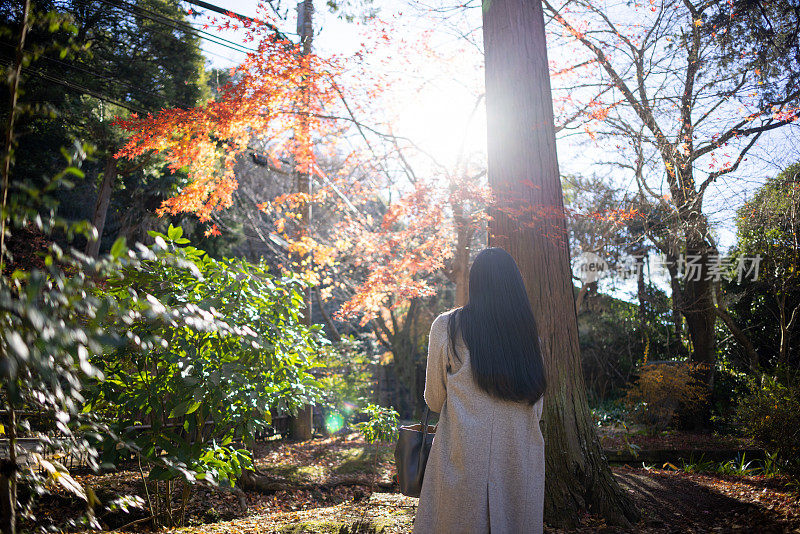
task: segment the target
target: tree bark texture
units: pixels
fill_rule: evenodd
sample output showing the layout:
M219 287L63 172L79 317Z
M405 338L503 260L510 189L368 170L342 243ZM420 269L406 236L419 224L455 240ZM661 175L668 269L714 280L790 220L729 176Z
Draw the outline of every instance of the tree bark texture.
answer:
M545 521L553 527L574 526L581 510L601 514L610 524L625 525L638 518L638 511L613 478L591 423L579 351L577 322L571 277L565 215L556 152L554 122L541 2L525 0L485 0L483 13L486 72L486 97L488 128L488 177L497 203L492 207L489 231L489 245L505 248L515 258L523 275L542 340L548 383L542 420L546 454Z
M692 345L691 360L707 366L702 373L704 380L710 390L713 386L716 355L716 337L715 326L717 315L714 300L714 282L706 279L708 271L709 255L716 254L705 242L697 239L687 239L686 258L701 257L699 273L687 273L684 282L684 288L681 298L681 310L686 320L687 328ZM694 235L694 230L689 232Z
M416 324L421 310L420 299L411 299L401 323L394 311L389 314L392 321L391 334L386 336L395 364L394 368L398 381L403 383L408 392L408 405L410 411L402 415L408 417L416 417L423 413L425 402L423 397L424 381L421 389L419 382L419 368L424 365L424 360L419 350ZM388 327L384 326L384 331L389 332Z
M86 254L94 259L98 257L103 233L114 182L117 175L116 160L112 154L108 154L107 158L102 181L99 189L92 222L97 231L97 239L89 241L86 246Z

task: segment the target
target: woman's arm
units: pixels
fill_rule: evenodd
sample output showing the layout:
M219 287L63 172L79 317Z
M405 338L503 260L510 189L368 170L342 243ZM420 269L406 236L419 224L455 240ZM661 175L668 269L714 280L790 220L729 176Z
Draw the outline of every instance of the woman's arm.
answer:
M440 413L446 400L446 376L448 331L447 326L448 316L442 314L436 318L431 326L428 345L428 353L426 367L426 376L424 392L423 396L428 406L432 411Z

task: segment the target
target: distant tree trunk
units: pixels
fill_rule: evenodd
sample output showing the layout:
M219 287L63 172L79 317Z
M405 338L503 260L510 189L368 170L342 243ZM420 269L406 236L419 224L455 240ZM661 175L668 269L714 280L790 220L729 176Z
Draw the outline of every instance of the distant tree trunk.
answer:
M800 305L794 307L789 314L787 302L786 292L783 292L780 297L775 296L779 306L780 328L779 363L785 366L788 374L789 370L789 351L791 339L791 333L797 321L798 314L800 313Z
M335 343L341 342L341 335L338 330L329 313L325 309L322 300L321 293L319 288L314 288L314 294L318 309L322 315L326 325L328 328L328 334L330 339Z
M757 372L759 365L759 358L751 341L738 326L728 312L718 304L716 312L744 351L747 358L748 366L751 372Z
M584 302L588 302L587 301L586 297L596 293L597 291L598 282L595 280L590 282L582 284L578 292L575 297L575 307L576 315L578 315L583 308Z
M677 344L677 350L679 355L683 356L687 355L684 343L683 328L683 317L681 312L682 292L680 285L677 263L677 257L674 255L666 255L667 267L670 277L672 308L672 316Z
M637 265L637 286L638 310L638 317L643 340L646 335L647 319L646 305L647 301L647 290L644 278L645 261L644 257L637 257L635 261Z
M299 408L296 414L291 417L289 421L289 433L290 439L298 441L307 441L313 437L313 406L307 404Z
M92 220L92 224L97 230L97 239L88 241L86 247L85 253L92 258L98 257L109 205L114 183L117 175L116 160L112 154L108 154L101 184L99 189Z
M545 521L557 528L574 525L581 512L586 510L602 515L610 524L627 525L638 517L638 511L613 478L591 422L580 358L563 198L556 155L555 133L541 2L526 0L485 0L483 15L486 74L489 178L497 203L492 210L489 231L489 245L504 247L515 258L522 272L543 342L548 384L543 417L546 456Z
M313 31L313 15L314 9L312 0L304 0L298 4L298 28L300 35L302 47L301 54L306 56L312 52ZM309 405L304 405L295 416L290 419L290 436L296 440L310 440L313 436L313 407ZM311 194L311 181L308 172L299 171L296 177L297 192ZM302 208L300 227L301 235L307 233L309 224L311 220L311 211L312 207L309 201ZM307 325L311 325L311 313L312 309L311 296L312 288L306 288L304 292L304 316ZM303 138L308 139L308 129L304 120L299 127L304 130ZM307 88L303 87L302 93L304 100L309 98Z
M451 280L455 283L456 288L455 303L455 307L460 307L465 305L468 299L471 246L475 230L472 224L464 215L463 205L454 205L453 208L456 231L456 248L454 252L453 265L450 275Z
M376 317L378 339L392 352L396 377L398 382L397 393L400 398L404 386L408 393L407 401L408 411L402 416L412 416L420 414L424 405L423 391L419 387L417 376L417 369L424 361L419 353L416 323L420 312L420 299L412 299L409 303L403 319L399 320L395 312L390 310L391 326L387 325L382 317Z

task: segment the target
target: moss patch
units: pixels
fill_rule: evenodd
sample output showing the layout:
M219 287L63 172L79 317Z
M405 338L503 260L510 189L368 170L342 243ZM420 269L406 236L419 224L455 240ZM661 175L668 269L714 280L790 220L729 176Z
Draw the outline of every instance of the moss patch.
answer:
M368 446L336 451L337 458L334 462L335 466L332 470L333 474L371 473L374 467L375 453L375 449L373 445ZM379 465L388 462L393 461L393 448L383 445L378 448L378 457Z
M333 506L286 512L250 516L236 520L204 525L200 527L188 527L171 531L182 534L229 534L233 532L240 534L264 534L268 533L293 534L307 533L314 534L406 534L412 531L416 509L417 499L391 493L373 493L366 502L354 503L345 503Z
M319 521L307 521L281 527L278 532L282 534L365 534L383 534L386 530L381 526L377 526L370 522L356 522L348 524L341 522Z
M285 480L291 483L317 483L328 482L342 476L360 476L366 479L371 479L375 466L375 445L366 444L363 440L354 440L340 437L327 439L323 442L287 443L266 444L256 455L256 463L258 470L279 479ZM378 478L385 482L390 481L394 468L394 444L379 444L378 449Z
M325 476L326 470L324 466L318 465L277 464L279 465L268 465L259 467L260 470L279 478L282 478L294 483L306 483L316 481Z

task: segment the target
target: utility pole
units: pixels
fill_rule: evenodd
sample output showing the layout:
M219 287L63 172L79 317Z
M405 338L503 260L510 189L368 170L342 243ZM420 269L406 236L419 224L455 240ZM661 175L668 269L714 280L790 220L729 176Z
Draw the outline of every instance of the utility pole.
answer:
M313 15L314 11L313 0L301 0L297 6L297 32L300 36L301 56L307 56L312 52L313 32ZM297 415L291 420L290 433L292 439L301 440L310 440L313 436L313 405L306 405L299 409ZM312 191L308 162L303 162L303 169L295 169L296 181L296 192L307 194L309 199ZM312 206L310 200L301 207L301 214L297 236L301 238L307 235L312 215ZM304 306L303 315L305 323L310 326L312 309L311 296L311 288L307 288L304 292ZM308 128L308 119L307 115L301 115L299 123L300 139L304 142L310 143ZM304 83L301 87L300 105L301 113L306 113L309 108L309 89ZM310 263L310 256L299 258L301 264Z

